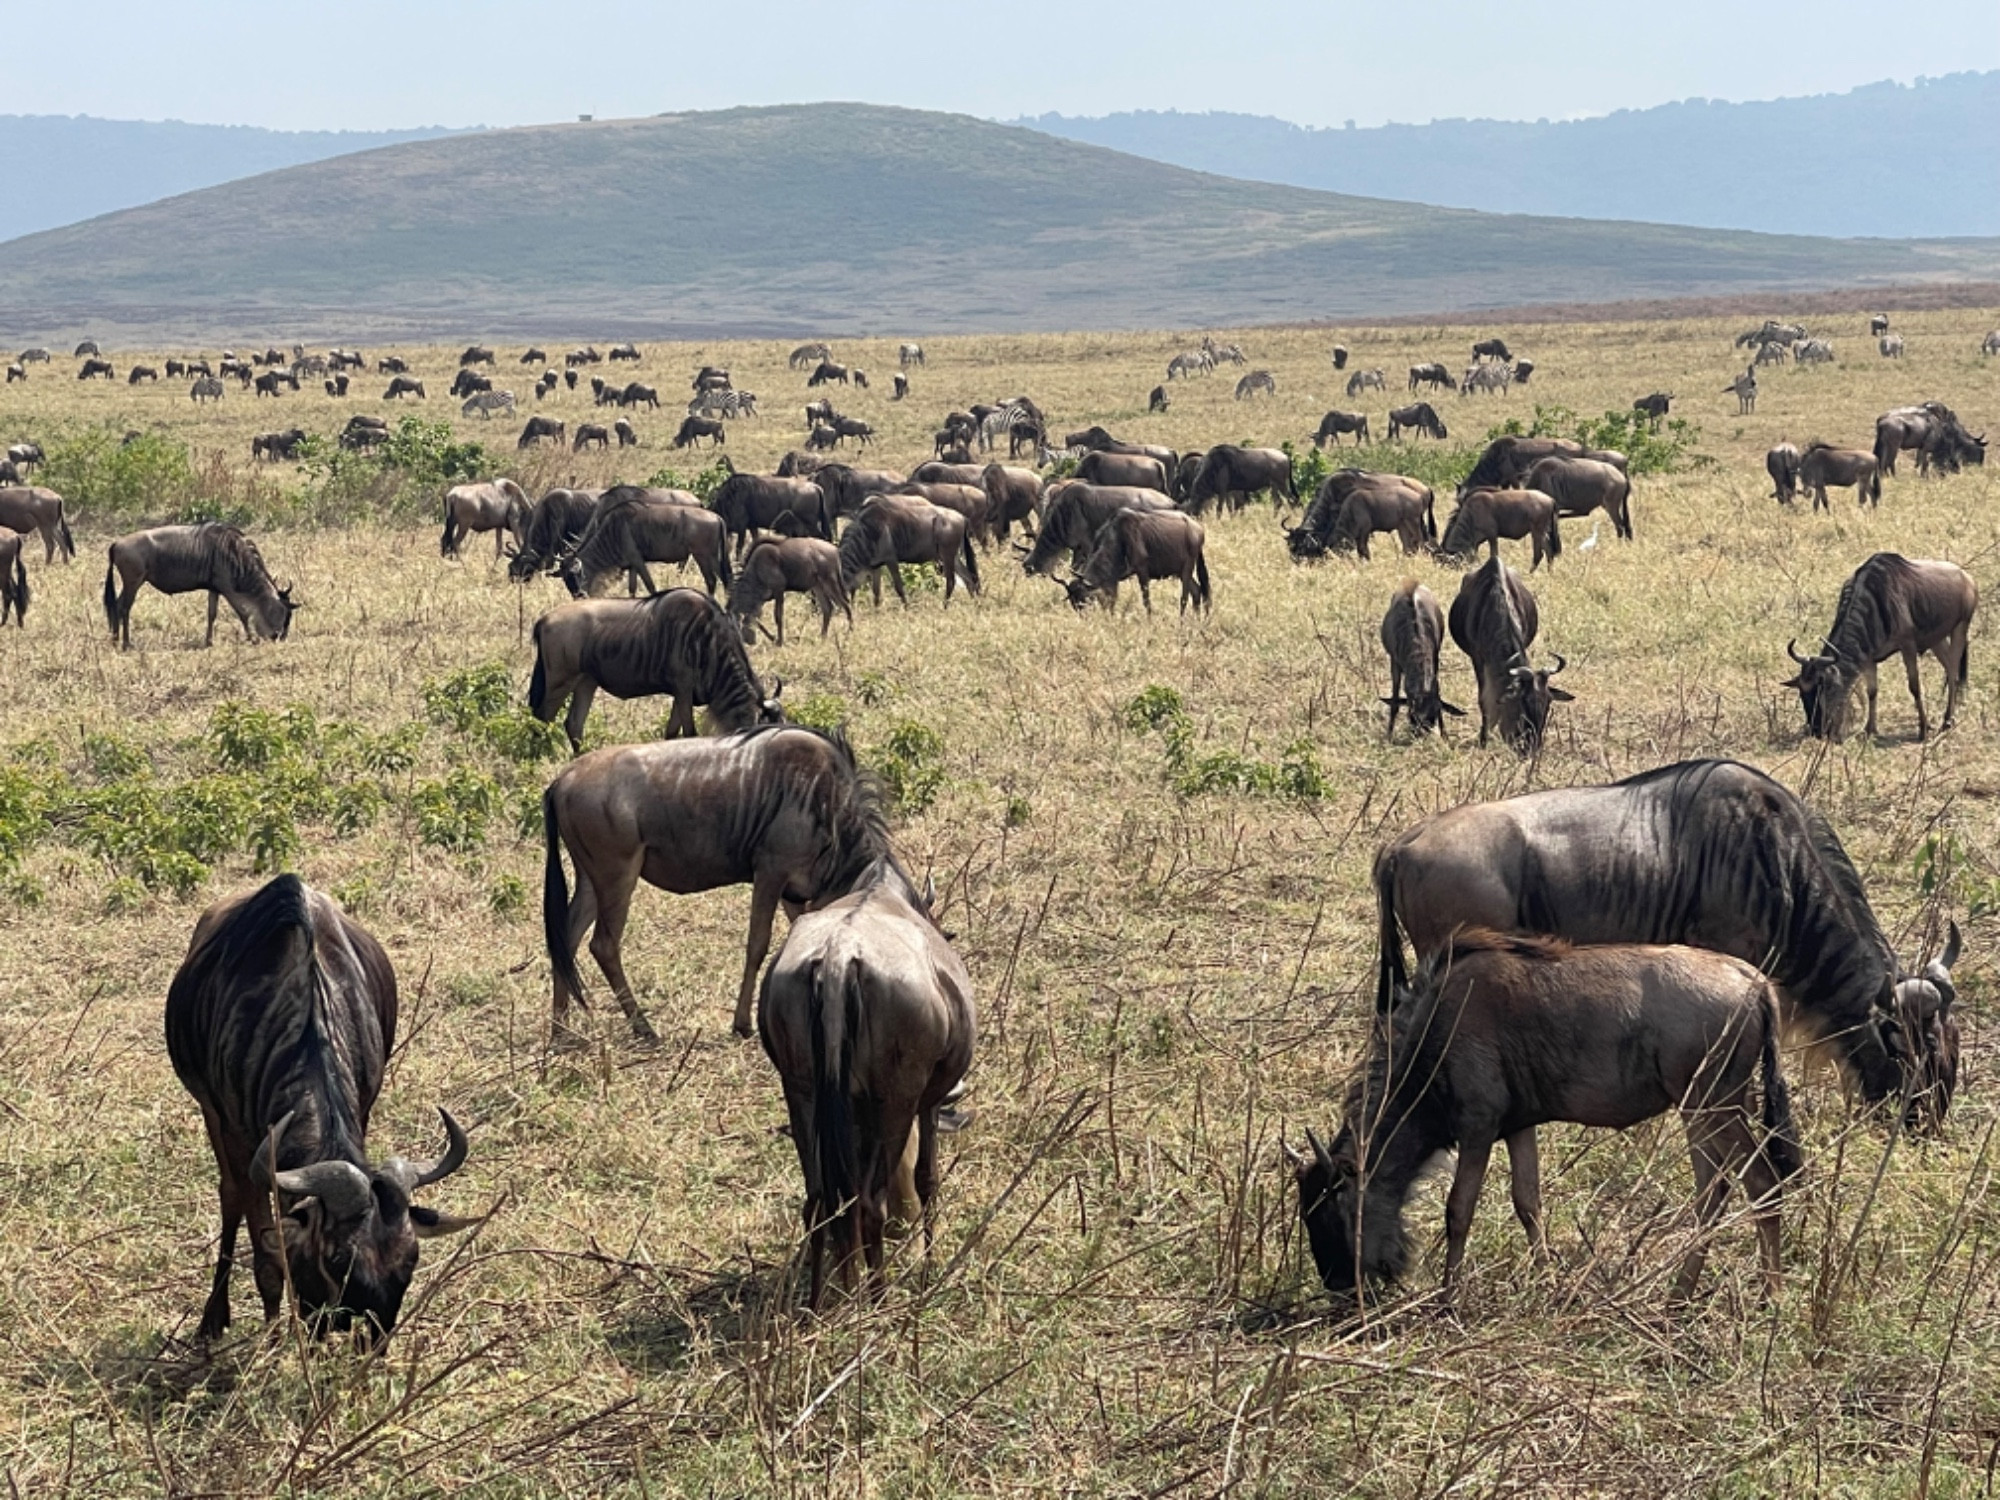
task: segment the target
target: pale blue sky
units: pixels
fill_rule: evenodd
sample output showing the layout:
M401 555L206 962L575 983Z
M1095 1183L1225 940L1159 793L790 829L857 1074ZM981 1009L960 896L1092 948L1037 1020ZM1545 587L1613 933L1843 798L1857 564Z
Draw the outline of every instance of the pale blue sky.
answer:
M1091 115L1136 108L1221 109L1268 114L1308 124L1419 122L1439 117L1564 118L1697 96L1741 100L1844 90L1868 82L2000 67L2000 5L1993 0L1935 0L1895 7L1855 0L1421 0L1410 7L1285 0L1158 0L1114 5L1081 0L991 0L973 7L862 0L836 5L797 0L704 0L700 5L611 0L341 0L341 4L242 3L238 0L6 0L0 7L10 62L2 110L316 129L519 123L836 98L951 110L1000 119L1046 111Z

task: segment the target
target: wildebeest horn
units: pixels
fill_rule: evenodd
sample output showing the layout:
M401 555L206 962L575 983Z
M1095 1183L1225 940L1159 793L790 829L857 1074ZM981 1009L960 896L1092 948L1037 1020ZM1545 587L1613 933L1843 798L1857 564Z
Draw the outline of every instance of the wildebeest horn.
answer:
M1330 1153L1311 1128L1307 1127L1306 1134L1308 1142L1319 1165L1330 1174L1335 1173L1335 1165Z
M773 681L774 685L770 695L771 701L775 702L782 697L784 686L784 681L781 676L774 676Z
M1566 668L1566 659L1559 653L1554 653L1555 666L1547 670L1545 675L1551 677L1560 673Z
M1787 653L1795 663L1802 666L1807 664L1807 659L1800 654L1796 647L1796 637L1787 644Z
M1011 543L1013 550L1023 555L1029 555L1031 549L1025 544L1017 540Z
M1282 1154L1289 1165L1296 1171L1303 1171L1310 1165L1312 1158L1292 1148L1281 1134L1279 1143Z
M342 1160L319 1162L291 1171L273 1171L274 1144L282 1139L297 1111L292 1111L283 1117L260 1144L252 1162L252 1177L292 1196L317 1198L334 1221L348 1221L365 1215L373 1206L373 1194L368 1176L352 1163Z
M381 1175L396 1183L407 1198L420 1188L450 1176L462 1167L469 1153L469 1141L465 1131L446 1110L440 1108L439 1112L447 1137L447 1147L443 1156L431 1161L412 1161L399 1157L392 1157L385 1162L380 1170Z
M1953 968L1960 954L1961 944L1961 932L1953 919L1948 926L1948 940L1945 948L1935 961L1948 971Z

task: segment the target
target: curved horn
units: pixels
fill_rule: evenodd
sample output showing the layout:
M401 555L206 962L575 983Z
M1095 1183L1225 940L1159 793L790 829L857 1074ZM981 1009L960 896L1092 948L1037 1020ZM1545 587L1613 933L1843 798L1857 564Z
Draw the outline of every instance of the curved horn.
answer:
M1948 926L1948 940L1945 948L1935 961L1948 971L1954 967L1960 954L1961 944L1961 934L1957 923L1953 919Z
M1306 1131L1307 1139L1317 1162L1330 1175L1336 1171L1335 1164L1328 1150L1309 1126Z
M1279 1143L1283 1159L1297 1172L1302 1172L1311 1164L1312 1158L1302 1152L1295 1150L1281 1135Z
M1548 669L1545 675L1551 677L1558 674L1566 668L1566 659L1559 653L1553 653L1555 664L1552 668Z
M1795 663L1801 666L1806 665L1808 660L1798 652L1796 645L1796 637L1788 642L1787 649L1788 654Z
M464 1165L469 1153L469 1140L464 1130L446 1110L439 1108L439 1114L447 1136L447 1147L442 1157L429 1161L413 1161L400 1157L391 1157L380 1169L381 1175L393 1180L408 1197L418 1189L452 1175Z

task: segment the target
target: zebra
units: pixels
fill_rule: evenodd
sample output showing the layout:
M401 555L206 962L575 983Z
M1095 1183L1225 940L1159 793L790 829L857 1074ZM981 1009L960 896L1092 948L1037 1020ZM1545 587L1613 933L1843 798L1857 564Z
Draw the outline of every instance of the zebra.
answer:
M1746 368L1743 374L1735 378L1729 387L1725 388L1724 394L1735 394L1739 401L1739 415L1748 415L1754 413L1758 389L1754 364Z
M515 396L508 390L474 392L462 405L462 415L469 416L476 414L489 420L495 412L504 412L510 415L516 411Z
M1757 364L1784 364L1789 352L1788 346L1780 342L1772 341L1760 345L1754 358L1753 366Z
M1185 351L1173 357L1167 365L1167 378L1170 382L1177 374L1185 378L1190 378L1197 373L1205 375L1211 373L1216 362L1213 357L1206 349Z
M1212 338L1204 337L1203 351L1214 365L1225 363L1241 366L1247 364L1247 358L1239 346L1233 343L1220 345L1216 344Z
M690 415L713 414L725 417L744 416L757 416L755 392L726 389L711 389L702 392L688 403L687 411Z
M1470 395L1475 389L1505 393L1514 381L1512 367L1499 361L1480 363L1467 370L1462 386L1462 394Z
M1800 365L1834 362L1835 356L1831 343L1825 339L1809 338L1800 341L1794 346L1793 355L1795 364Z
M1011 434L1016 423L1024 420L1034 427L1033 415L1019 397L1002 403L986 415L979 428L978 439L980 451L989 451L998 437Z

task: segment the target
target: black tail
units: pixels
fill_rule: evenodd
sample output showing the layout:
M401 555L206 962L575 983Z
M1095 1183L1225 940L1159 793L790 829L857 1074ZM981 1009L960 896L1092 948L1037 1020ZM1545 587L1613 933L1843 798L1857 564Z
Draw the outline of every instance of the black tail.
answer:
M539 635L541 623L538 619L533 632L536 654L529 687L528 704L532 714L544 722L548 722L543 713L547 697L547 678L545 664Z
M1400 931L1394 907L1395 857L1391 849L1386 848L1376 857L1373 873L1378 909L1378 984L1376 1007L1378 1013L1386 1013L1394 1007L1397 989L1408 986L1409 975L1406 967Z
M57 521L61 550L66 560L73 560L76 554L76 550L72 535L68 526L63 505L59 500L58 504Z
M1559 517L1552 511L1549 535L1549 555L1552 559L1561 556L1562 546L1559 524Z
M24 564L17 551L13 584L13 600L17 624L24 627L25 623L25 616L31 597L28 575Z
M1783 1182L1797 1175L1802 1170L1802 1157L1792 1113L1788 1087L1781 1071L1778 1045L1780 1025L1775 1005L1767 1006L1761 1053L1761 1065L1763 1092L1762 1117L1766 1132L1764 1152L1776 1176Z
M555 788L553 783L544 793L542 802L545 838L545 866L543 910L545 943L555 977L580 1004L583 1000L583 987L574 952L570 948L568 938L570 895L561 860L561 840Z
M1435 550L1439 539L1439 535L1434 511L1435 499L1435 490L1426 486L1425 517L1424 527L1426 539Z
M1963 687L1967 685L1969 673L1969 634L1962 648L1958 676L1959 685Z
M814 1145L820 1180L819 1222L850 1224L860 1186L860 1167L850 1086L853 1045L859 1022L860 989L858 969L851 959L837 978L817 963L812 977L809 1033L814 1075ZM845 1255L850 1235L836 1254L836 1263Z
M964 570L972 593L977 595L981 592L982 586L970 527L968 527L962 542L962 551Z
M449 557L453 555L454 519L448 503L445 512L442 536L440 546L441 556Z
M734 589L734 575L730 559L730 546L725 532L719 552L717 563L718 576L725 589ZM821 506L824 510L824 499Z
M1204 611L1210 610L1212 595L1210 579L1205 560L1205 549L1196 553L1195 563L1196 577L1199 586L1198 603Z
M118 591L116 587L116 568L108 564L103 590L103 602L107 620L115 644L119 639L121 626Z

